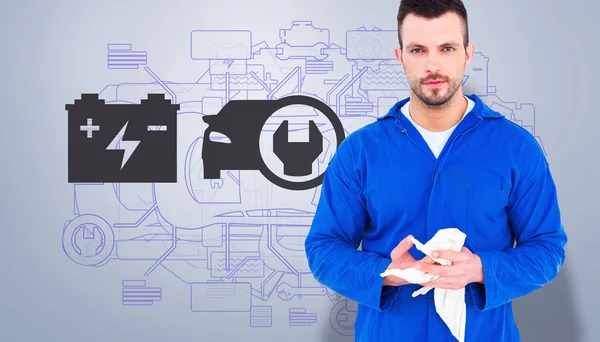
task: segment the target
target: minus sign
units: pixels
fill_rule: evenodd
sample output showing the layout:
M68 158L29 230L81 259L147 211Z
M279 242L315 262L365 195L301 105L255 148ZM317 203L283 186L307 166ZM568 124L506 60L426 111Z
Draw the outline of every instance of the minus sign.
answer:
M167 131L167 126L155 126L149 125L148 127L147 125L147 130L150 131Z

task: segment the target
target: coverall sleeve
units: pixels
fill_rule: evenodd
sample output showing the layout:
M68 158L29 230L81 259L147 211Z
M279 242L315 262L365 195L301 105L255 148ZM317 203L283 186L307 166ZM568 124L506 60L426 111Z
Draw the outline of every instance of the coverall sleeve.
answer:
M551 282L558 274L565 260L565 249L567 238L561 219L556 187L548 164L539 145L535 142L526 147L520 172L521 174L515 188L510 197L507 210L508 220L516 238L516 247L501 251L488 251L478 253L482 263L484 278L484 284L471 283L474 302L477 308L483 311L498 307L512 300L530 293Z
M387 310L397 297L397 286L383 286L383 279L379 274L385 271L391 261L390 257L358 249L365 230L370 222L360 184L355 172L351 171L353 167L349 152L341 145L324 174L320 198L312 225L305 242L305 247L309 268L318 282L332 290L356 302L380 311ZM340 160L342 154L349 157Z

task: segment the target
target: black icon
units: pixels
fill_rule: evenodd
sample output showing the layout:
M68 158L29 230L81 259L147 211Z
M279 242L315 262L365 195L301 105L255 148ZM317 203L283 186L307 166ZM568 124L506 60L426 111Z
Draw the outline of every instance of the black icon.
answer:
M307 181L295 182L283 179L274 174L267 166L260 155L260 137L261 131L268 118L279 109L291 105L306 105L314 108L323 113L332 124L336 135L337 147L345 137L344 129L337 115L329 106L315 98L299 95L294 95L275 100L233 100L228 102L218 114L202 117L208 126L204 133L202 156L203 162L205 179L219 179L221 170L258 170L270 181L278 186L292 190L303 190L313 188L321 184L324 174ZM309 142L295 143L288 142L288 122L284 121L274 134L273 151L284 164L284 174L291 176L305 176L311 173L312 163L322 151L322 135L313 121L309 121ZM210 139L211 132L221 133L229 138L230 142L217 142Z
M273 150L275 154L284 164L284 174L291 176L303 176L310 175L312 170L311 166L314 161L323 151L323 146L322 135L313 120L309 121L309 142L288 142L288 122L286 119L278 128L274 135Z
M142 99L140 104L106 104L104 100L98 98L98 94L82 94L81 100L75 100L73 104L67 104L68 118L68 182L119 182L123 183L166 182L177 182L177 118L178 104L173 104L161 94L149 94L147 100Z

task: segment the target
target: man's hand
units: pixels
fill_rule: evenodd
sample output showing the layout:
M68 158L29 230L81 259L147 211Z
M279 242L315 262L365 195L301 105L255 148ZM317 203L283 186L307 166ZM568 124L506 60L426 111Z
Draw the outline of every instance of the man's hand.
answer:
M390 255L392 260L387 269L407 269L415 266L416 261L408 251L412 248L413 244L411 239L412 235L409 235L396 246ZM408 284L410 283L404 279L391 275L389 275L384 278L383 286L398 286ZM423 264L433 264L435 263L428 255L419 261Z
M422 271L438 275L439 277L433 281L421 284L422 286L447 289L455 290L460 289L471 283L478 282L483 283L484 279L482 266L480 258L464 246L460 252L449 250L438 250L432 251L432 257L437 258L446 259L452 262L452 265L443 265L420 262L416 262L415 267Z

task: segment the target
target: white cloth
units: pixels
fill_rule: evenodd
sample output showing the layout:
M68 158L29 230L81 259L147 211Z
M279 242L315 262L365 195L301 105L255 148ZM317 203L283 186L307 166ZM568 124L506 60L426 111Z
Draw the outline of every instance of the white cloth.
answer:
M453 335L460 342L464 341L466 318L465 289L464 287L458 290L449 290L438 288L434 289L434 301L437 313L446 324ZM439 230L424 246L417 240L413 238L413 242L416 248L442 265L451 265L451 261L445 259L435 258L431 256L431 250L451 250L460 251L465 241L466 235L457 228L447 228ZM438 278L438 275L423 272L414 268L402 269L390 269L381 274L382 278L388 275L393 275L404 279L413 284L421 284ZM421 294L426 294L432 287L423 287L413 292L412 296L415 297Z

